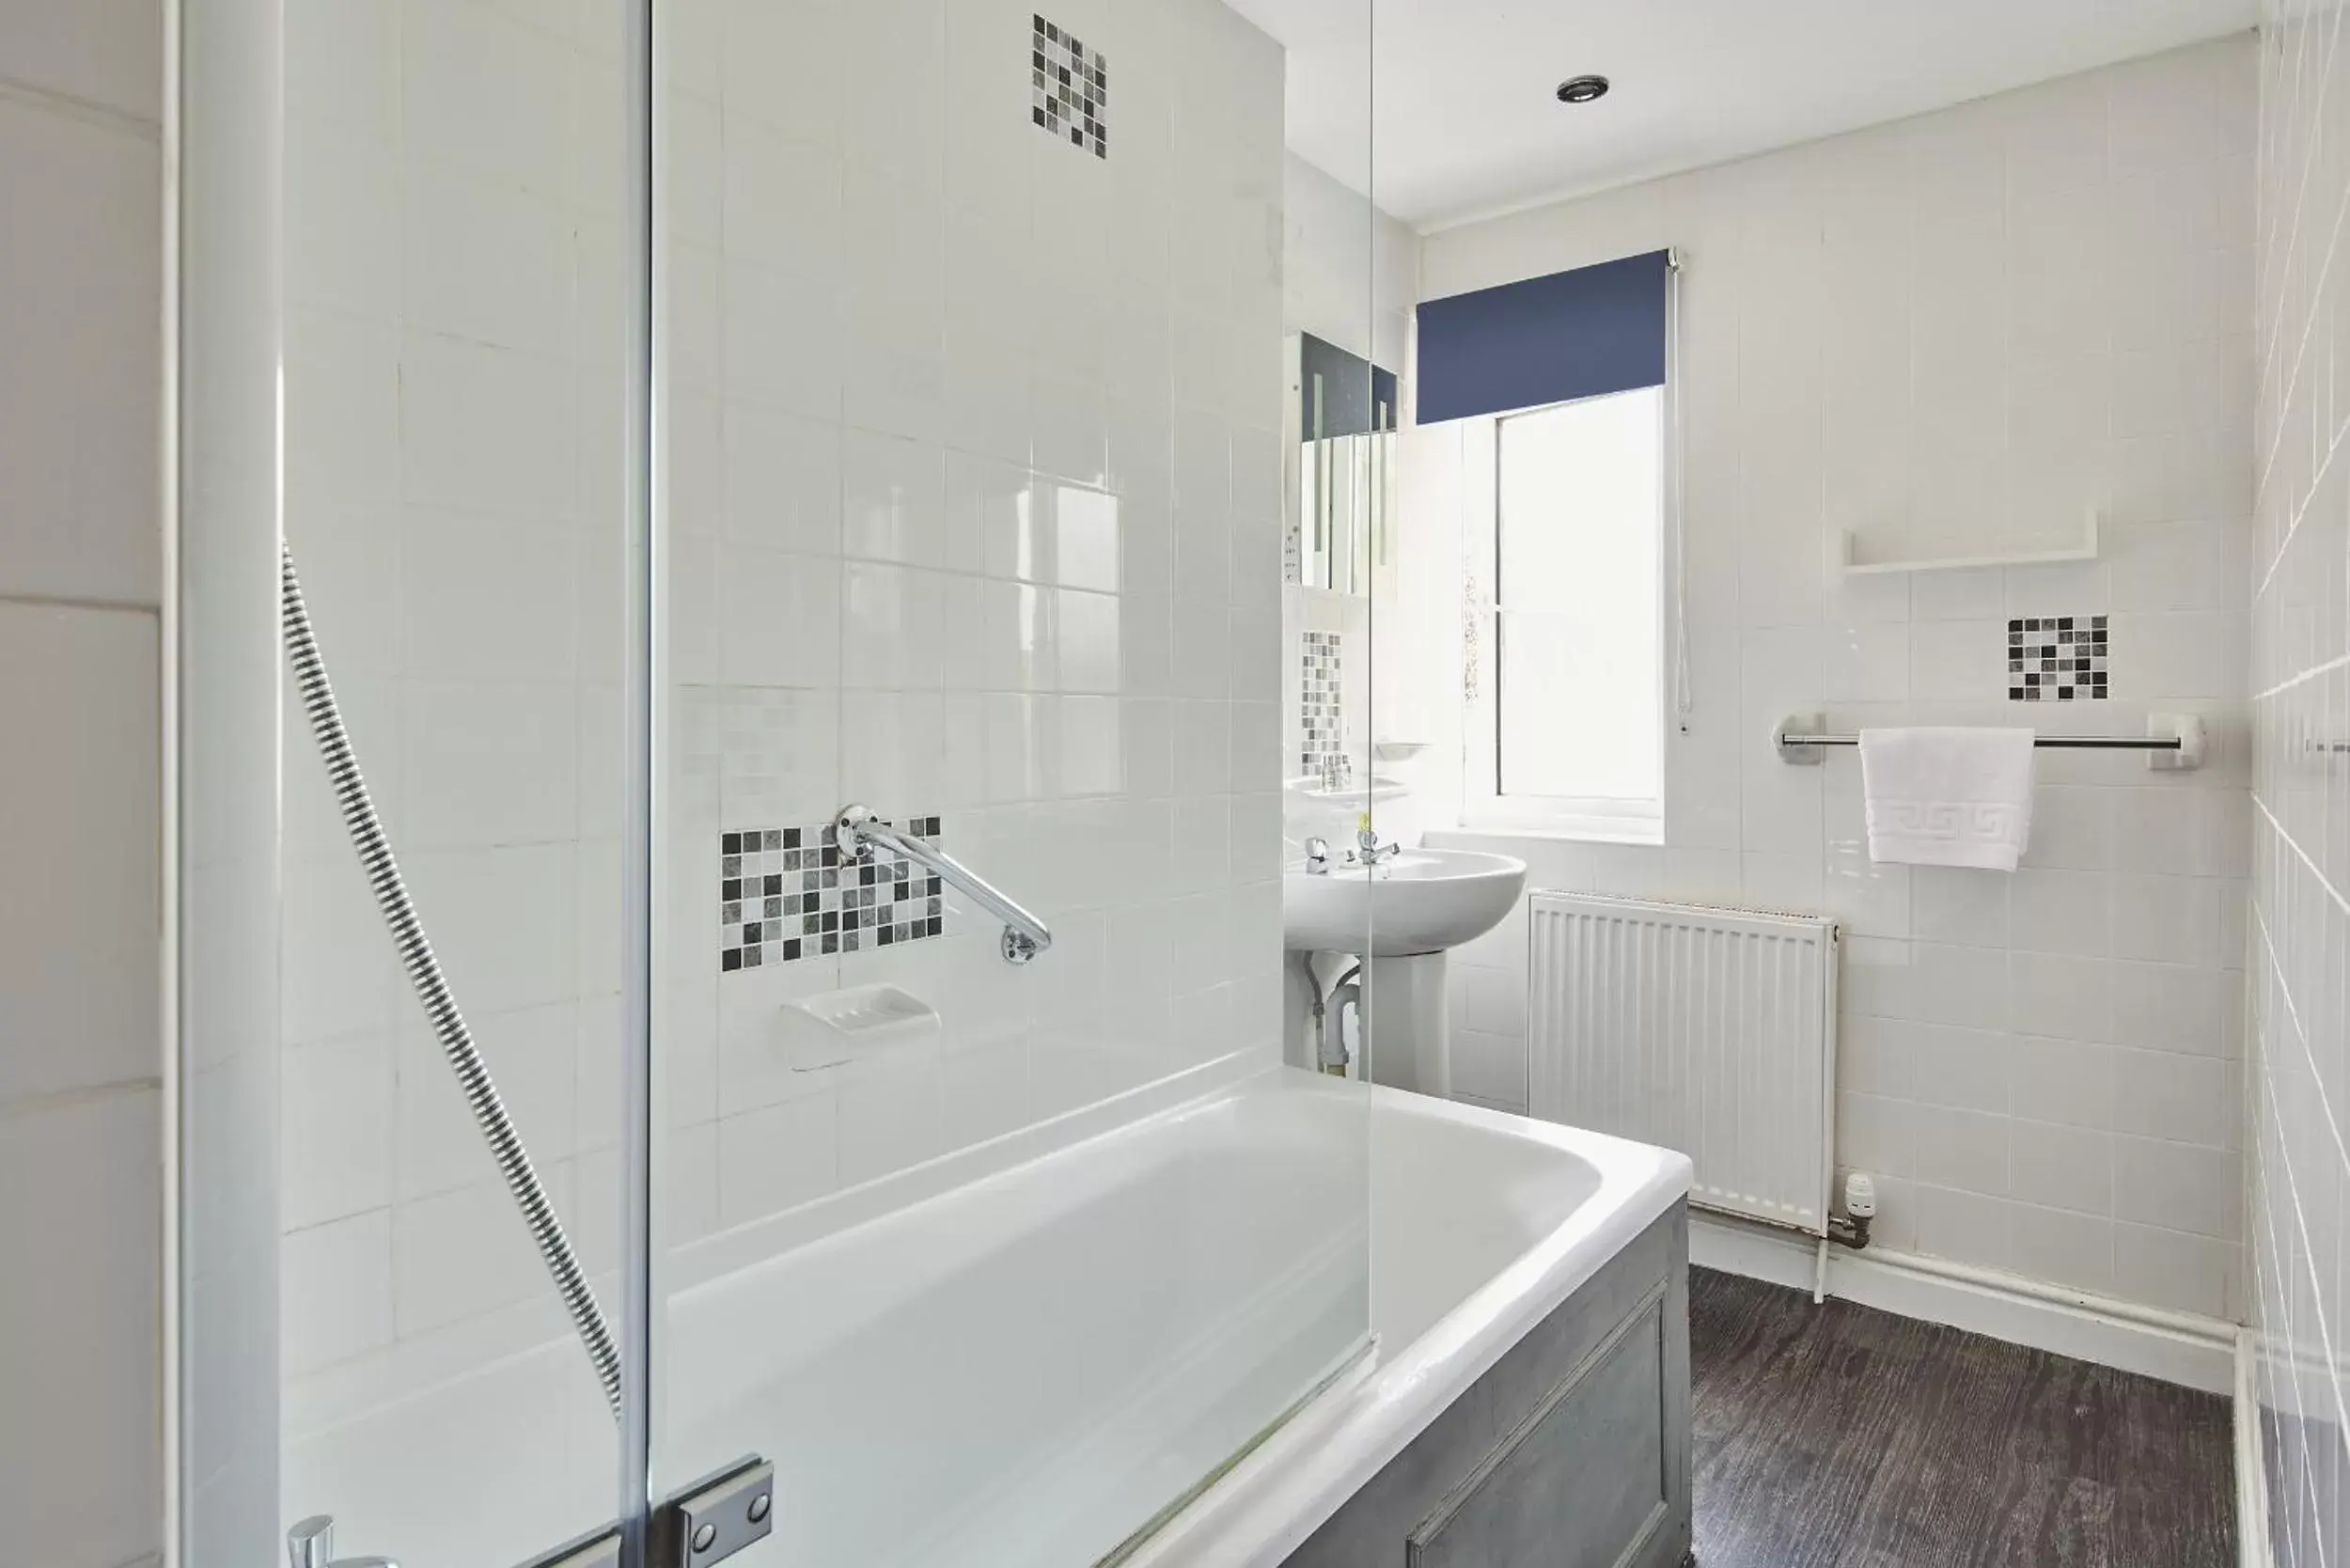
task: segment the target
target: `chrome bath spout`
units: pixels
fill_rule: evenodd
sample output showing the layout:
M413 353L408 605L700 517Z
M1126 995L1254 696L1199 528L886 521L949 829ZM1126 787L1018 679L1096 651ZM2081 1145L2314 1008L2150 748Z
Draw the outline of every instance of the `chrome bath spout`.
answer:
M921 838L902 833L862 805L843 807L835 823L838 850L846 859L862 860L876 848L916 862L944 879L1005 925L999 949L1008 964L1024 964L1050 948L1053 937L1044 922L959 860Z

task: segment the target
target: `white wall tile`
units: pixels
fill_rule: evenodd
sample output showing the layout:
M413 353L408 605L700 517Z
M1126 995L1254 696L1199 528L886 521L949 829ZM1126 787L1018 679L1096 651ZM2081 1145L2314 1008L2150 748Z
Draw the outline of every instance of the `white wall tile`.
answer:
M566 518L573 496L574 397L610 394L579 386L558 361L512 349L414 331L403 335L399 352L400 480L404 498L414 504L546 522Z
M2115 1226L2115 1289L2128 1299L2226 1320L2238 1310L2231 1286L2235 1264L2234 1248L2229 1244L2174 1231L2123 1223Z
M0 305L0 333L19 371L0 390L0 489L9 495L11 525L0 545L0 583L9 593L154 605L162 587L162 544L158 509L161 305L160 149L154 137L86 115L66 114L12 97L0 104L0 194L18 217L0 237L0 270L15 282ZM12 10L5 48L11 71L55 74L90 92L122 93L139 67L118 78L99 67L117 55L116 40L156 31L123 15L102 24L66 17L28 24L39 8ZM160 89L160 70L145 83L149 103Z
M393 1119L385 1113L394 1093L393 1048L389 1034L378 1032L322 1042L286 1054L281 1080L281 1170L302 1173L300 1179L286 1184L280 1200L285 1226L294 1231L387 1206L393 1197Z
M2109 1217L2113 1200L2113 1168L2111 1136L2102 1131L2019 1119L2010 1128L2010 1192L2017 1199L2040 1206Z
M2055 1123L2107 1131L2113 1125L2113 1079L2115 1049L2107 1044L2052 1038L2027 1037L2019 1039L2009 1061L2013 1074L2010 1100L2019 1116Z
M477 1045L528 1149L540 1167L572 1153L577 1128L578 1008L569 1002L501 1011L476 1011L468 1020ZM418 1028L400 1035L396 1055L397 1196L403 1201L495 1179L497 1169L437 1038Z
M494 1180L403 1203L392 1211L392 1302L397 1333L408 1337L532 1297L552 1297L553 1289L524 1222L502 1182ZM568 1200L569 1166L542 1168L540 1173L559 1210Z
M568 840L578 838L582 756L576 706L529 683L478 679L471 681L414 681L403 683L400 731L405 763L401 844L415 852ZM600 757L602 774L618 771Z
M574 256L572 221L554 196L499 186L432 168L417 168L400 182L401 310L405 320L428 332L550 356L564 353L569 342L568 310ZM447 396L453 388L434 382L431 393ZM528 417L533 410L512 409L508 417Z
M2117 1131L2211 1148L2232 1148L2240 1117L2241 1091L2235 1065L2211 1058L2123 1048L2115 1058L2115 1126Z
M1916 1244L1919 1251L1998 1268L2008 1268L2012 1253L2007 1223L2009 1206L2004 1200L1975 1193L1926 1184L1916 1185Z
M2113 951L2125 959L2217 967L2225 956L2219 950L2222 883L2205 879L2164 878L2118 873L2110 880Z
M450 0L418 0L403 8L400 21L402 126L412 155L532 190L551 193L563 188L568 53L558 40L495 13Z
M1912 933L1923 939L1964 945L2003 948L2009 944L2009 902L2013 878L2002 873L1968 869L1922 867L1911 869Z
M8 59L8 78L24 86L101 106L151 124L162 118L163 45L160 22L151 10L136 4L77 7L60 12L37 7L10 10L0 22L0 56Z
M718 1126L718 1184L720 1223L730 1225L777 1212L832 1191L838 1182L839 1155L833 1098L823 1095L789 1101L723 1120Z
M12 1510L11 1551L39 1562L102 1566L129 1560L162 1545L162 1370L156 1325L162 1294L163 1203L160 1094L143 1088L99 1097L12 1107L0 1113L0 1194L40 1196L0 1202L0 1248L11 1260L9 1289L0 1293L0 1406L12 1414L0 1427L0 1498Z
M2010 894L2011 944L2013 948L2031 951L2101 957L2109 953L2112 943L2108 881L2102 873L2022 870L2014 873Z
M2115 1217L2136 1223L2160 1226L2223 1240L2233 1238L2240 1201L2240 1168L2237 1155L2221 1150L2127 1137L2115 1137Z
M1904 1163L1903 1173L1927 1183L1991 1196L2006 1195L2010 1190L2009 1145L2012 1123L2001 1114L1957 1109L1920 1102L1910 1106L1907 1121L1913 1144Z
M1947 1108L2006 1115L2011 1109L2012 1058L2025 1047L2013 1037L1998 1031L1956 1028L1932 1024L1901 1025L1907 1046L1904 1093L1922 1104Z
M154 976L161 921L158 631L151 614L0 603L0 722L6 723L11 759L0 786L0 856L20 892L0 914L0 1033L14 1043L0 1058L0 1102L25 1095L151 1079L161 1074L160 986Z
M1824 682L1822 695L1831 701L1903 701L1910 696L1910 628L1899 622L1830 626L1823 643Z
M2113 1223L2101 1217L2019 1202L2010 1206L2010 1268L2029 1276L2107 1294L2113 1291Z
M328 1223L290 1231L281 1246L280 1357L286 1374L296 1376L340 1362L391 1341L394 1325L392 1215L388 1209L377 1209Z
M408 857L406 869L411 890L452 988L469 1009L490 1011L557 1002L573 995L575 934L569 919L529 918L529 913L571 908L577 851L569 843L419 854ZM379 926L373 934L389 946Z
M2106 1041L2111 1036L2112 965L2101 960L2017 951L2011 955L2009 976L2013 988L2014 1027L2021 1033L2078 1041Z

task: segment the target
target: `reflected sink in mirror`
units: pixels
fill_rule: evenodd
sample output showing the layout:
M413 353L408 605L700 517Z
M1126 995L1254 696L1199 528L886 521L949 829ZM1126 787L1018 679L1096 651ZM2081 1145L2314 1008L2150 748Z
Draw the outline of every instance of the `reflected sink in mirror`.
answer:
M1291 950L1389 957L1443 951L1484 934L1503 919L1522 894L1528 869L1523 861L1502 855L1449 849L1402 850L1374 867L1335 862L1326 872L1308 872L1302 858L1285 867L1283 895L1285 941ZM1364 937L1368 928L1371 945L1365 955Z

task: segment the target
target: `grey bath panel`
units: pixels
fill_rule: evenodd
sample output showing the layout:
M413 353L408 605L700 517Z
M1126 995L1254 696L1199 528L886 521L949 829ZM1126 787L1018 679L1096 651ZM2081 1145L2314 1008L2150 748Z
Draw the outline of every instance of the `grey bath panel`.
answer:
M1690 1543L1690 1427L1685 1208L1676 1205L1521 1340L1287 1560L1287 1568L1674 1568Z
M1660 1286L1633 1318L1627 1320L1569 1381L1560 1385L1410 1537L1409 1568L1608 1568L1649 1560L1650 1550L1670 1523L1664 1402L1664 1289Z

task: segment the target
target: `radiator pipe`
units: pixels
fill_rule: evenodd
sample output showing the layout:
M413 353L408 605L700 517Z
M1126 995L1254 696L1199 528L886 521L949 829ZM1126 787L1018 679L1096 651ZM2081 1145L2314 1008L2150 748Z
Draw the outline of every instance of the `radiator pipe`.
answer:
M1826 1238L1855 1250L1865 1249L1869 1244L1871 1228L1876 1213L1876 1201L1872 1179L1867 1172L1849 1172L1845 1183L1844 1215L1829 1215Z
M1869 1244L1872 1220L1869 1216L1851 1217L1830 1215L1827 1224L1827 1239L1856 1250L1865 1249Z

